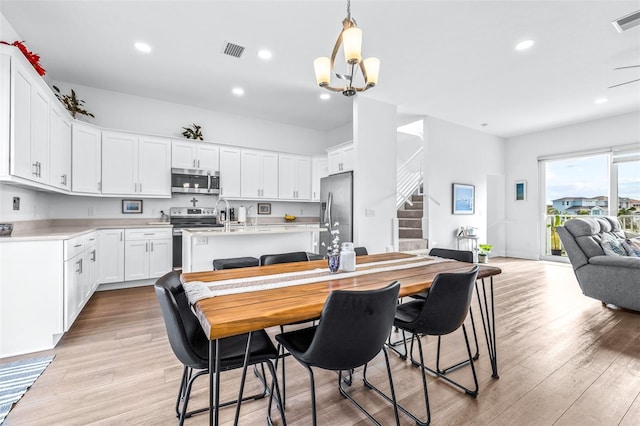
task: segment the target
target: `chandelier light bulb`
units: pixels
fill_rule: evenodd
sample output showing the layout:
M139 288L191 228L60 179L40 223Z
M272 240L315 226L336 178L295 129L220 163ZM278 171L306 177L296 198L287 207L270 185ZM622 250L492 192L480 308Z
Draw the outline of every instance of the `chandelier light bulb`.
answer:
M362 36L362 31L356 27L352 27L345 30L342 35L343 39L343 45L345 60L349 65L358 64L362 58L361 54Z
M330 59L327 57L319 57L314 60L314 67L316 78L317 84L320 86L325 86L329 84L330 80L330 74L331 70Z
M377 85L379 75L380 61L378 58L372 57L364 60L364 66L366 77L366 85L370 87Z

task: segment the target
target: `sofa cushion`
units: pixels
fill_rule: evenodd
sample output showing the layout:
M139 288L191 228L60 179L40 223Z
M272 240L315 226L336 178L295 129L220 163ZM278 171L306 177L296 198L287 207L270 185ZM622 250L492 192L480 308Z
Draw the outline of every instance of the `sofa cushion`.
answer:
M640 257L640 237L636 237L634 238L629 238L625 240L626 245L625 247L629 253L630 256Z
M586 217L580 217L579 220L572 219L565 222L564 226L575 239L576 242L587 258L590 258L594 256L604 255L603 249L600 243L600 234L603 222L599 221L594 218ZM612 226L608 225L607 228L610 230Z
M600 242L602 247L605 254L609 256L627 256L628 254L623 244L624 240L616 237L609 233L603 233Z

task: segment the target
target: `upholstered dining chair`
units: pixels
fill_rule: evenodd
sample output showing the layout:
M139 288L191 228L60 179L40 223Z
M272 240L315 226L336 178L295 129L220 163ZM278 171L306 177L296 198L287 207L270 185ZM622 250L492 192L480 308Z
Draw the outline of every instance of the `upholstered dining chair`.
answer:
M426 421L421 420L398 403L398 408L410 417L419 425L429 425L431 418L427 386L427 371L462 390L468 395L476 398L478 391L478 383L468 338L464 322L468 313L478 272L478 266L474 266L468 272L456 273L441 273L436 276L428 293L424 300L417 299L398 306L395 316L394 326L411 333L417 342L420 360L419 365L421 372L426 412ZM430 336L443 336L451 333L458 329L462 328L474 383L473 391L436 370L430 368L425 365L421 339L419 335ZM367 381L365 372L365 384L389 401L395 404L394 400Z
M173 270L157 280L154 287L161 309L167 332L170 345L175 355L184 367L175 408L181 426L185 419L195 414L208 411L208 407L188 412L187 409L192 386L196 378L209 373L209 341L191 309L178 273ZM274 363L279 353L264 330L252 333L249 351L248 365L266 364L271 374L273 382L272 392L279 393ZM218 339L220 355L220 371L226 371L243 367L248 334ZM261 393L248 397L242 397L244 382L243 376L238 399L222 403L221 407L236 404L236 422L239 415L241 402L251 399L263 398L269 392L265 377L261 377L264 387ZM280 397L276 394L276 401L284 423L286 423Z
M285 263L295 262L310 261L306 252L288 252L290 253L272 254L268 254L260 256L260 265L267 265Z
M315 381L312 367L338 372L338 388L341 395L348 399L374 423L379 424L364 408L350 396L343 387L342 371L348 371L364 365L366 375L366 364L382 351L384 354L396 422L400 424L395 401L395 393L387 351L384 344L390 332L393 323L400 286L399 282L395 281L384 288L358 291L338 290L331 292L326 300L317 326L297 330L277 335L276 340L291 353L294 358L307 369L310 378L312 417L312 425L317 425L316 414Z

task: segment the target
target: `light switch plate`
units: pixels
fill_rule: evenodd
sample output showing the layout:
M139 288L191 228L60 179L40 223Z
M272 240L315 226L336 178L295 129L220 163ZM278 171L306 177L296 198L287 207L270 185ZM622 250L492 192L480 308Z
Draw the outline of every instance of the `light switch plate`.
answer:
M20 197L13 197L13 210L20 210Z

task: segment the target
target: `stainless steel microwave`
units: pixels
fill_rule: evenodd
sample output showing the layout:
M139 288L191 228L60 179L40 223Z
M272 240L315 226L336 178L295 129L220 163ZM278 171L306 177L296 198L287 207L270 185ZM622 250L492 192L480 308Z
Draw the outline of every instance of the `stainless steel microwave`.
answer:
M180 169L172 168L171 181L171 193L178 193L209 194L219 194L220 190L220 181L219 172L214 172L196 169Z

